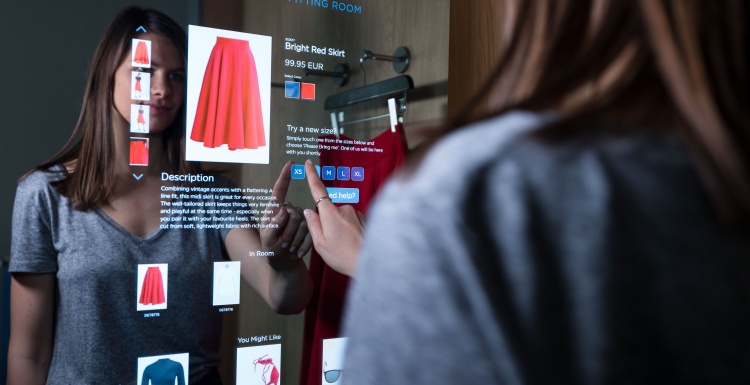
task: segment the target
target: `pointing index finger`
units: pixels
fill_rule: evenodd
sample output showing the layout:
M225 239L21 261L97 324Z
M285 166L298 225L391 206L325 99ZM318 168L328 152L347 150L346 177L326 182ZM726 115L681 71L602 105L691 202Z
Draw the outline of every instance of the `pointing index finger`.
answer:
M272 195L279 202L283 202L286 198L287 193L291 178L291 169L293 162L289 160L284 166L273 188Z
M316 201L322 197L328 197L328 192L325 186L319 177L315 168L310 160L305 161L305 169L308 183L310 191L312 198ZM320 201L315 203L321 203Z

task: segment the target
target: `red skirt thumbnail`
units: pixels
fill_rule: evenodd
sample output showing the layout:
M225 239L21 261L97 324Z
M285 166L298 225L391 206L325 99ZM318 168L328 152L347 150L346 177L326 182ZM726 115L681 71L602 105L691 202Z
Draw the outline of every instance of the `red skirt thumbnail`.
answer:
M144 113L142 109L140 109L137 116L137 123L141 124L145 124L146 123L145 120Z
M147 269L142 286L141 294L138 302L145 305L152 305L161 304L166 302L164 292L162 275L159 267L153 266Z
M146 141L142 140L130 140L130 165L148 165L148 149L146 145Z
M142 91L141 82L141 78L139 75L137 78L136 76L136 81L134 87L135 91L139 91L138 92Z
M255 149L266 145L265 133L261 108L260 93L256 66L248 41L218 37L209 58L199 96L195 118L190 138L195 141L202 142L205 147L214 148L227 143L229 150L244 149Z
M147 47L145 42L139 41L136 46L136 50L134 56L133 62L139 64L148 65L150 61L149 59Z

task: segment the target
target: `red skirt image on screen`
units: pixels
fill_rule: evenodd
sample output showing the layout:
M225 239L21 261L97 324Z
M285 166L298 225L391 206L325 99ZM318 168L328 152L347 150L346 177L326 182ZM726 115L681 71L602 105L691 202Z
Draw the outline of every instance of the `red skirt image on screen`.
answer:
M145 124L145 118L143 112L143 110L139 110L137 117L137 123L141 124Z
M159 267L153 267L148 267L142 286L141 294L138 302L145 305L154 305L166 303L163 285L162 275Z
M133 61L134 63L146 65L150 62L148 54L148 50L145 42L139 41L136 46L136 49Z
M255 149L266 145L257 72L254 58L249 46L249 41L218 37L216 43L212 50L206 69L197 105L195 118L190 138L195 141L203 143L205 147L215 148L227 143L229 150L244 149Z
M131 140L130 145L130 165L148 165L148 150L145 140Z

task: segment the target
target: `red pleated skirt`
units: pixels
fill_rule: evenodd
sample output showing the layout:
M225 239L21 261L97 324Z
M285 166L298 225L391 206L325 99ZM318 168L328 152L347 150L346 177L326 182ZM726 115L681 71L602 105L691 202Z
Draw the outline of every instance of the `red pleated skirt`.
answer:
M134 86L135 90L139 92L142 91L141 80L137 78Z
M155 305L165 303L165 297L162 276L160 269L154 266L149 268L148 266L142 286L141 294L138 302L145 305Z
M130 140L130 164L135 165L148 165L148 149L144 140Z
M145 118L143 112L144 111L139 111L138 114L137 119L137 123L141 124L145 124Z
M150 61L147 48L146 43L142 41L139 41L136 46L136 49L134 57L133 62L139 64L148 65Z
M205 147L214 148L226 144L230 150L243 149L255 149L266 145L257 72L254 58L249 46L249 41L218 37L216 43L209 58L199 96L195 118L190 138L195 141L202 142Z

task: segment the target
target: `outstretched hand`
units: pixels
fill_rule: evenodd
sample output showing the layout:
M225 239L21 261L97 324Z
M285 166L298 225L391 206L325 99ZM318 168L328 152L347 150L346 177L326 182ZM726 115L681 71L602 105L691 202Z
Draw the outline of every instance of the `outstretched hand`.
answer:
M294 264L308 252L312 246L312 240L308 231L307 223L304 219L300 208L294 207L285 200L291 177L291 170L292 162L288 161L284 166L273 188L272 197L267 206L264 215L261 220L261 227L259 233L262 246L264 252L272 252L273 257L268 258L273 267L282 267Z
M313 210L305 209L304 214L316 250L327 264L335 270L348 276L353 276L364 229L364 220L362 214L349 205L338 207L332 203L325 186L318 176L316 171L311 161L307 159L305 166L308 183L312 197L316 202L318 213Z

